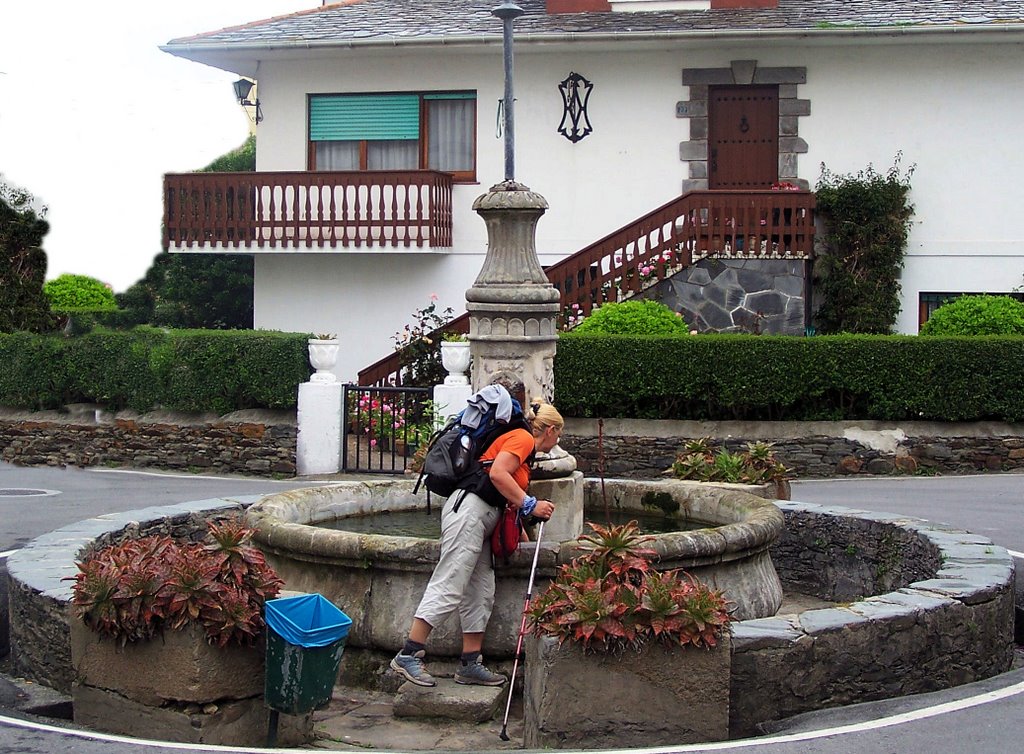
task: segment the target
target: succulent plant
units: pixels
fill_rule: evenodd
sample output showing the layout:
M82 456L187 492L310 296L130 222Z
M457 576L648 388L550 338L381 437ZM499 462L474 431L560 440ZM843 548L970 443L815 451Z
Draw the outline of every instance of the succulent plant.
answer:
M671 471L676 478L700 481L757 484L769 482L781 482L787 479L792 470L786 467L774 457L774 444L763 442L748 443L745 451L733 453L724 448L716 452L706 437L688 441L673 463Z
M74 578L72 604L79 617L97 633L124 643L149 639L166 629L175 630L190 624L202 625L210 642L222 647L230 643L252 645L263 629L262 604L277 595L283 583L268 565L262 553L250 544L251 531L236 521L209 524L208 544L175 541L165 536L151 536L110 545L93 553L78 563L79 572Z
M656 641L672 646L693 645L713 648L731 620L727 603L721 592L713 590L680 571L658 572L653 566L654 551L643 546L650 538L642 535L635 522L608 528L589 523L594 533L583 536L585 554L561 567L552 584L531 603L528 615L534 634L556 637L560 643L568 640L581 644L585 651L639 649L647 642Z

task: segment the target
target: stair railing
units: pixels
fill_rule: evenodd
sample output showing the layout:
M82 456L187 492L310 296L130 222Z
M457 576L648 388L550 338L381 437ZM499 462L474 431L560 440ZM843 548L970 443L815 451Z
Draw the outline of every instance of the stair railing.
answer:
M752 259L809 259L813 257L815 196L810 191L697 191L682 195L545 269L549 279L561 295L561 327L569 329L603 303L620 301L635 296L706 257ZM360 385L401 385L402 354L398 350L359 372ZM456 318L430 335L438 339L443 331L469 333L469 313Z

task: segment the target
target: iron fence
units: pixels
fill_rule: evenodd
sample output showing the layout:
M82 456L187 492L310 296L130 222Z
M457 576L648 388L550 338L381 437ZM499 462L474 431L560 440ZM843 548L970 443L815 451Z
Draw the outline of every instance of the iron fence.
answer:
M344 388L344 413L341 467L343 471L368 473L403 474L413 466L417 451L425 446L433 430L429 388L361 386L348 384Z

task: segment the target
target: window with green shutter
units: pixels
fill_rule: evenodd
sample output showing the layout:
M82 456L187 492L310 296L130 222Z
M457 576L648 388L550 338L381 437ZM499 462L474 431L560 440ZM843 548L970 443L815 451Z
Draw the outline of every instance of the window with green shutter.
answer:
M309 118L310 170L400 170L431 169L454 173L456 180L475 181L476 147L476 94L471 92L423 93L311 95L309 99Z

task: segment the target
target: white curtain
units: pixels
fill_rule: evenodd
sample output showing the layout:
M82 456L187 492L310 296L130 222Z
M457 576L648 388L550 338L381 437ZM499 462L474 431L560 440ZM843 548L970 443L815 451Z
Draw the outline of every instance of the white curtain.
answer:
M448 172L461 171L472 171L474 167L473 155L475 119L475 100L466 99L462 100L428 100L428 127L429 131L428 168Z
M316 145L316 166L317 170L334 171L360 170L360 153L358 141L318 141Z
M367 170L415 170L419 168L419 144L417 140L406 139L405 140L368 141Z

